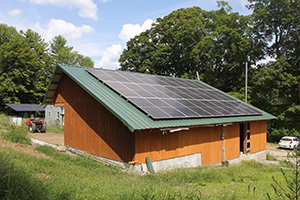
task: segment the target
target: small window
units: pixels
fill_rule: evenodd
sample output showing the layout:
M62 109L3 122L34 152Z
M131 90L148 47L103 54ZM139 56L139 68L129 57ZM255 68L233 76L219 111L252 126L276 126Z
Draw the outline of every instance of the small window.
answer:
M59 119L60 115L60 112L57 112L57 116Z
M51 112L49 110L49 117L51 117Z

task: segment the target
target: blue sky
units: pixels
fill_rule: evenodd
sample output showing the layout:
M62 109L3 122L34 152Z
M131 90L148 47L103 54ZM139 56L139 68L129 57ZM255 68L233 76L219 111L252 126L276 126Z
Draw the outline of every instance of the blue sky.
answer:
M114 69L118 68L118 59L126 44L129 39L150 28L151 24L156 19L164 16L178 9L197 6L205 10L218 10L216 1L204 0L107 0L0 0L0 22L15 27L19 30L24 30L31 29L39 33L46 41L51 41L56 35L61 35L67 39L69 46L73 46L75 51L92 58L96 67L101 67L107 69ZM238 12L245 15L250 13L245 6L248 0L229 0L228 3L233 8L233 12Z

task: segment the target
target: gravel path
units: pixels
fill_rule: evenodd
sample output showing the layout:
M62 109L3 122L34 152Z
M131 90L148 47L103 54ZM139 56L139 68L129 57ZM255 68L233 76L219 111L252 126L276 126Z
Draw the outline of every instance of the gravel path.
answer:
M50 133L46 132L48 133L30 133L30 137L31 137L38 140L46 142L52 144L56 145L60 145L64 146L64 134L60 133Z
M289 154L287 153L291 151L287 149L281 149L280 150L279 145L276 145L267 143L267 153L272 156L277 157L285 157Z

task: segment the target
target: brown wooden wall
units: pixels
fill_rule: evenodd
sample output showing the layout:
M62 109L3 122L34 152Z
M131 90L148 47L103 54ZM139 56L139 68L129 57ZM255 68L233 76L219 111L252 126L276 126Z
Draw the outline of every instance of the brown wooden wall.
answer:
M65 125L64 129L65 139L65 145L69 145L71 147L83 150L90 153L119 161L128 162L132 160L134 155L134 134L129 131L120 121L103 106L98 102L71 79L65 75L61 79L57 93L58 92L55 102L57 104L64 103L65 113Z
M181 131L173 133L170 133L163 135L159 129L142 131L135 133L135 155L134 160L140 163L145 163L145 157L150 156L151 160L155 161L193 154L201 152L202 160L202 166L206 166L222 162L221 133L221 126L217 126L213 127L204 127L192 128L187 131ZM225 161L240 157L240 123L233 123L232 125L224 126L223 129L224 137ZM250 150L253 153L266 149L266 121L256 121L250 123L251 129L250 141L251 145Z
M192 128L188 131L181 131L173 133L169 133L164 135L162 133L159 129L143 131L135 133L135 149L136 153L134 159L135 161L139 161L139 163L145 163L145 158L149 155L152 161L156 161L181 156L188 155L201 152L202 160L202 166L205 166L221 162L221 144L220 127L200 127L198 128Z
M236 158L238 158L240 155L240 123L233 123L233 125L231 125L223 127L223 131L225 138L224 142L225 154L225 159L226 161L229 160Z
M267 127L266 121L256 121L250 123L250 153L253 153L267 149L266 148L267 140L266 125Z

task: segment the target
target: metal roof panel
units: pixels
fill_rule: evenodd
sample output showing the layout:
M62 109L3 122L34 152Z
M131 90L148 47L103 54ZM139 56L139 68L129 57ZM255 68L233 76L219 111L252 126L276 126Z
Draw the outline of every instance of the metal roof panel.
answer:
M45 111L45 109L39 105L35 104L5 104L14 110L18 112L30 112L41 111Z

